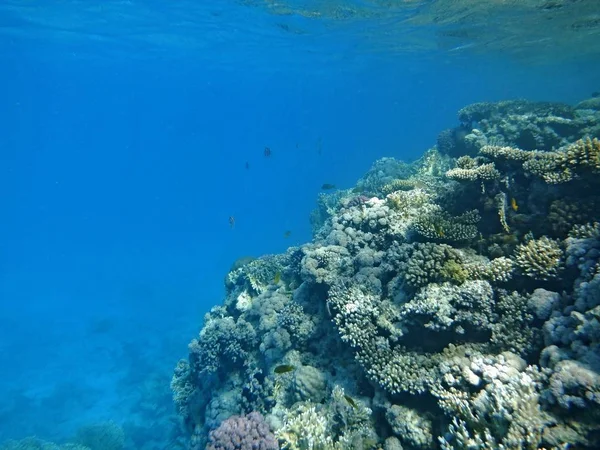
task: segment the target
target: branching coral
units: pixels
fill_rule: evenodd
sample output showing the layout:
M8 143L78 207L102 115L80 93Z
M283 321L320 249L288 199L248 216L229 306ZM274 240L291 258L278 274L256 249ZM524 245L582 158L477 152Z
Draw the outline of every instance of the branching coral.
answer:
M468 211L458 216L452 216L438 207L433 207L429 213L417 217L413 223L413 229L421 236L430 240L438 240L450 242L468 241L474 238L478 235L478 230L476 224L481 220L477 210Z
M476 180L487 181L494 180L500 178L500 172L495 167L494 163L487 163L471 168L458 168L452 169L446 172L446 176L451 179L465 181L478 181Z
M526 243L518 246L515 252L515 263L526 276L538 280L548 280L557 277L562 266L563 252L558 242L544 236L539 239L533 239Z
M520 162L524 171L538 176L550 184L559 184L590 175L594 176L600 174L600 141L596 139L585 138L577 141L560 150L554 151L544 151L534 150L526 151L509 147L502 147L486 146L481 149L481 153L492 158Z

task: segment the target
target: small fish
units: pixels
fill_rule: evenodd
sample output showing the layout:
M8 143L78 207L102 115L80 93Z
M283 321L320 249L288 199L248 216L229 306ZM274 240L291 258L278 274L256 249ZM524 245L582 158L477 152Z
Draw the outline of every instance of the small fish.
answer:
M348 395L344 394L344 397L345 399L350 405L351 406L356 409L358 407L354 399Z
M326 183L324 183L321 187L322 190L329 190L336 189L336 186L332 184Z
M231 228L234 228L235 226L235 217L233 216L229 216L229 223Z
M279 283L281 279L281 273L279 272L278 271L275 275L273 280L274 284L279 284Z
M291 372L296 369L295 368L293 365L289 365L285 364L284 365L280 365L276 367L275 366L274 372L277 374L282 374Z
M292 232L291 230L286 230L284 233L284 238L289 238L291 236Z
M510 205L511 203L511 208L516 212L518 211L519 207L515 198L513 197L511 200Z
M250 165L249 162L246 162L245 165L245 167L247 170L250 169Z
M271 157L272 153L271 149L269 147L265 147L264 150L264 156L268 158L269 157Z
M439 238L443 238L445 237L445 233L442 227L438 224L434 224L434 229Z

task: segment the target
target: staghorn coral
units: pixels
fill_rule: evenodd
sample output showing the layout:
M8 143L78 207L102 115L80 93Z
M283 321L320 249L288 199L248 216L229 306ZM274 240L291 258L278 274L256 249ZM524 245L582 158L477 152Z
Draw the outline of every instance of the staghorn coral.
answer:
M558 277L561 268L563 257L563 252L558 242L544 236L539 239L533 239L526 243L518 246L515 252L514 259L515 263L520 269L524 275L534 279L543 281Z

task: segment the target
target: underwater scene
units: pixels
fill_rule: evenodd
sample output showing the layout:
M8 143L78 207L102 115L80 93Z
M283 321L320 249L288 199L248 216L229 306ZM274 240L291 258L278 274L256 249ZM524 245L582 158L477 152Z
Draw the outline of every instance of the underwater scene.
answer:
M0 11L0 450L357 450L600 449L600 1L592 0L172 0L41 1L1 0Z

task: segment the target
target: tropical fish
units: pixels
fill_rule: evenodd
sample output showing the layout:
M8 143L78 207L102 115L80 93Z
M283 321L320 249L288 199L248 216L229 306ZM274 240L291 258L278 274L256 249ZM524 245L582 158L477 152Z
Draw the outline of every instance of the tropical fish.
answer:
M295 366L286 364L282 365L279 365L275 367L274 372L277 374L282 374L292 372L294 369L295 371Z
M246 162L245 164L245 168L248 169L250 168L250 166L249 162Z
M264 150L264 156L268 158L269 157L272 155L272 152L270 148L269 147L265 147Z
M235 217L233 216L229 216L229 223L231 228L234 228L235 226Z
M511 203L510 201L511 207L515 212L518 211L519 207L515 198L511 198Z
M357 405L354 399L348 395L344 394L344 397L347 402L354 408L357 408Z
M275 275L273 280L274 284L278 284L280 282L281 278L281 272L277 272Z
M326 183L324 183L321 187L322 190L331 190L336 188L336 186L332 184Z
M439 238L443 238L445 237L445 233L443 228L438 224L434 224L434 229L436 233Z
M291 230L286 230L284 233L284 238L288 238L290 237L292 233Z

